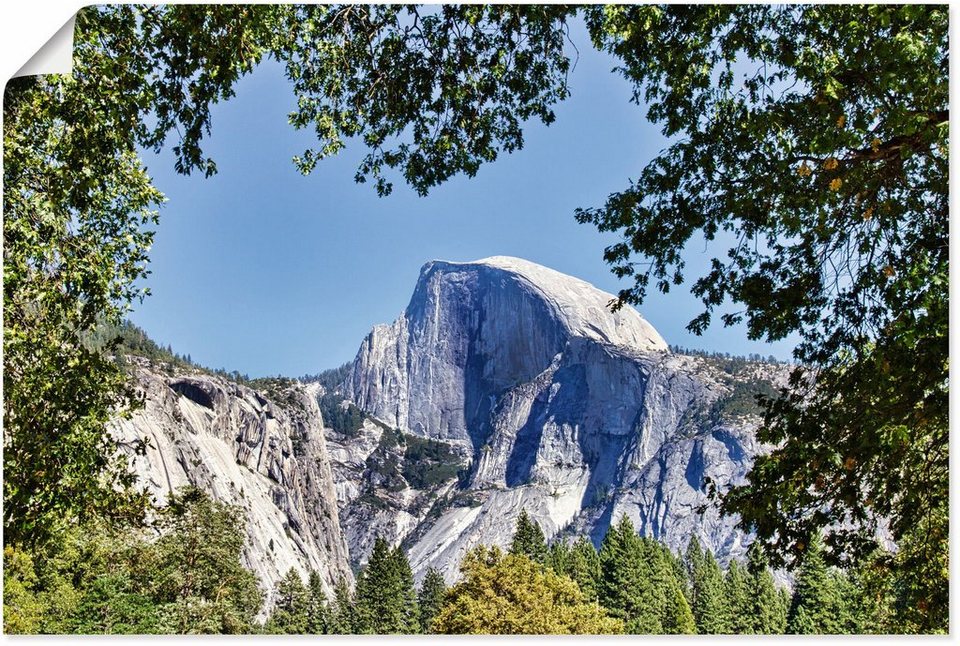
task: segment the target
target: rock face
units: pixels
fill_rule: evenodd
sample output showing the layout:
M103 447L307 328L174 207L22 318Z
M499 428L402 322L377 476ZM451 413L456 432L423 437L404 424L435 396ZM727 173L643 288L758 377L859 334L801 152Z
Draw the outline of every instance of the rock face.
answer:
M331 474L315 386L275 385L269 394L200 372L167 374L144 359L130 358L135 381L146 396L146 405L130 419L117 421L115 433L141 481L162 505L171 492L191 484L211 494L213 498L242 508L248 516L243 561L258 577L267 595L267 607L271 607L274 585L292 566L305 578L310 568L320 573L329 597L340 576L352 580L347 547L340 527L334 482Z
M539 522L548 536L586 533L599 543L610 523L626 513L643 534L655 536L679 550L693 533L724 560L745 551L732 519L722 518L707 502L703 480L708 477L721 486L742 479L758 449L749 420L724 415L724 403L732 398L737 380L706 359L672 354L658 332L629 306L611 314L607 306L614 297L582 281L520 259L497 257L470 263L432 262L424 266L409 306L391 326L377 326L363 342L343 388L343 394L376 419L413 435L450 442L461 450L471 465L465 477L436 493L432 506L418 497L417 509L432 508L425 517L405 506L401 495L366 519L372 527L391 527L390 537L406 546L413 569L420 576L432 565L454 580L462 554L478 543L508 544L521 508ZM366 442L339 445L334 461L341 488L346 480L343 465L363 460ZM373 538L349 530L351 552ZM356 498L340 495L341 513L352 513Z

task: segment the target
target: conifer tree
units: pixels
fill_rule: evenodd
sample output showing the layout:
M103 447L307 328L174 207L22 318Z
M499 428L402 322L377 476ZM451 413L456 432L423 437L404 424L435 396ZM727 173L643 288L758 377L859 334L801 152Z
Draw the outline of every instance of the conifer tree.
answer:
M748 577L746 570L737 560L731 559L727 569L724 584L724 590L727 608L726 627L731 634L753 634L752 602Z
M426 634L433 633L432 625L443 604L447 588L444 578L436 568L430 567L423 580L418 596L418 602L420 613L421 631Z
M421 624L417 592L411 567L405 554L398 545L391 552L391 581L393 600L397 605L398 622L395 627L395 631L404 634L414 634L420 632Z
M273 611L265 627L267 632L283 634L306 634L308 630L309 592L296 570L291 568L276 586L276 600Z
M695 535L691 535L683 558L684 569L689 583L687 587L688 593L688 600L693 608L696 601L698 592L696 581L697 574L701 572L704 564L704 555L698 539Z
M309 597L308 601L307 634L323 634L327 632L327 599L323 589L322 580L318 572L311 570L308 577L308 591Z
M509 552L513 554L524 555L539 564L546 564L547 550L546 542L543 532L538 523L530 518L524 508L518 518L515 532Z
M334 589L334 601L327 614L328 618L326 629L326 634L355 634L357 630L356 612L348 581L342 576L337 582Z
M600 558L591 541L585 537L581 536L574 543L570 549L568 560L568 566L566 574L577 582L586 600L593 601L597 599L601 575Z
M688 631L694 623L668 550L653 539L643 539L637 535L629 519L624 515L619 522L608 530L600 550L601 579L599 589L599 598L602 605L610 610L612 615L623 618L628 634L661 634L676 630Z
M558 574L565 575L569 575L570 562L569 564L571 548L569 544L563 540L556 540L547 548L546 565Z
M412 573L406 557L399 548L391 550L384 538L377 537L369 560L358 576L355 595L356 624L354 628L357 633L368 634L403 634L418 631L419 621Z
M755 541L749 549L747 567L749 594L751 609L749 616L752 620L751 632L755 634L783 634L786 629L786 617L781 604L781 598L776 588L772 574L769 569L767 560L759 543Z
M794 634L844 634L850 632L854 621L847 598L851 593L846 577L838 571L831 571L825 562L819 537L813 539L805 554L796 579L794 593L788 617L787 632Z
M729 634L727 600L723 573L710 550L703 551L696 537L691 537L686 554L686 564L690 579L691 606L698 634Z

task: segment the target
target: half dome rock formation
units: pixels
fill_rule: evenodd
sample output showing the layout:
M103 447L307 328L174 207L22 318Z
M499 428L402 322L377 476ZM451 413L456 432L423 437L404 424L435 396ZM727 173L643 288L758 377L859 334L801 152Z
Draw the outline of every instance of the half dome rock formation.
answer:
M614 297L578 279L518 258L495 257L474 262L433 261L424 265L409 306L392 325L377 326L363 342L342 389L345 396L378 421L412 435L451 443L465 453L469 467L456 487L441 498L402 540L418 575L433 565L453 579L463 553L478 543L508 544L518 515L524 507L549 536L585 533L599 541L612 521L627 513L642 533L658 537L679 550L693 534L724 559L744 551L733 519L721 517L707 501L703 483L707 477L721 486L741 480L758 449L749 418L732 416L724 405L742 394L742 377L705 358L672 354L660 334L630 306L611 313L609 306ZM413 527L411 511L395 496L370 512L376 515L405 514L405 527ZM775 378L776 367L749 363L751 383Z
M346 543L340 527L336 497L314 385L277 381L269 390L258 390L197 370L165 370L145 359L130 356L132 377L145 396L145 406L128 419L116 422L114 432L140 481L163 505L171 492L189 484L198 487L217 500L240 507L246 514L246 540L243 552L243 563L258 576L270 608L275 583L292 567L305 578L309 569L320 573L326 593L332 598L334 584L341 577L352 580Z
M429 262L423 268L408 309L390 326L377 326L363 342L347 384L348 393L360 407L385 422L421 435L456 440L472 440L475 446L482 446L492 398L510 387L534 380L575 340L634 353L666 352L668 346L656 330L631 307L611 313L608 306L614 297L585 282L524 260L499 256L471 263Z

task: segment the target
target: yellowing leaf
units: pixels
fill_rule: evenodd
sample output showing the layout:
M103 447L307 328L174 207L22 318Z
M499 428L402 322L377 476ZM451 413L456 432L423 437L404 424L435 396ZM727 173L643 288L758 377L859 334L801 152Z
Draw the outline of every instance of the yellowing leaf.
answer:
M800 177L806 177L811 175L812 171L805 161L798 167L797 172Z
M879 138L874 138L872 142L871 143L871 147L874 153L878 152L880 146L882 142L881 142Z
M842 128L844 127L846 122L846 118L845 115L841 114L839 118L837 120L836 124L838 128Z
M823 165L826 170L835 170L838 166L838 160L833 157L826 159Z
M871 206L864 212L862 217L865 221L869 221L872 217L874 212L874 208L875 207Z

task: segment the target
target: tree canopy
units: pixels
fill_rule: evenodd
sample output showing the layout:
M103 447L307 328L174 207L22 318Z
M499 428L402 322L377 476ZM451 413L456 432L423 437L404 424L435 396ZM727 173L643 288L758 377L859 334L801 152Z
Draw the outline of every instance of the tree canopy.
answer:
M480 546L466 555L461 565L462 578L448 593L447 601L434 622L437 633L456 634L614 634L623 632L623 623L608 616L598 605L586 601L576 584L570 579L545 568L521 554L503 554L499 549Z

